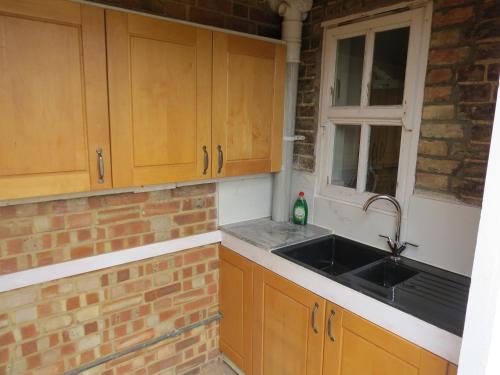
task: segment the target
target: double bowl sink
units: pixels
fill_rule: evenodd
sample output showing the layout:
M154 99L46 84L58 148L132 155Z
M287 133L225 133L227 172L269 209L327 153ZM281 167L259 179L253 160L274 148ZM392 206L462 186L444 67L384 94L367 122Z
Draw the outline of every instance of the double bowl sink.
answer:
M470 282L469 278L402 257L395 261L389 253L336 235L330 235L321 238L273 250L273 253L331 279L401 310L411 314L448 331L458 335L462 334Z
M293 262L297 263L328 277L338 279L355 277L361 282L365 282L372 286L375 291L387 296L392 294L393 288L419 273L419 271L407 266L398 260L394 260L388 253L338 236L327 236L327 237L275 250L274 253Z

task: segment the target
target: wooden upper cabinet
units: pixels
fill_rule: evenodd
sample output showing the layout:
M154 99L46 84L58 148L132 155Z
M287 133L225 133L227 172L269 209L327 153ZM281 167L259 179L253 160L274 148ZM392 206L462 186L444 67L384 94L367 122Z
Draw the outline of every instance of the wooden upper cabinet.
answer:
M106 11L111 137L113 164L113 182L115 187L137 186L207 178L211 177L210 159L211 145L211 83L212 61L212 31L119 11Z
M326 311L326 321L323 374L328 375L414 375L446 375L448 366L447 361L393 334L358 316L339 307L328 301Z
M233 176L275 171L281 168L284 104L285 45L271 43L255 39L215 32L213 38L213 104L212 121L213 131L212 142L213 146L212 169L213 177Z
M252 375L252 317L253 295L253 267L252 262L230 250L220 245L220 310L223 315L220 325L220 350L247 375Z
M322 370L325 300L268 270L255 265L254 270L254 316L253 357L253 375L320 375Z
M1 0L0 8L0 200L86 191L111 187L111 174L109 145L104 10L67 1ZM103 163L99 169L97 150L102 150Z

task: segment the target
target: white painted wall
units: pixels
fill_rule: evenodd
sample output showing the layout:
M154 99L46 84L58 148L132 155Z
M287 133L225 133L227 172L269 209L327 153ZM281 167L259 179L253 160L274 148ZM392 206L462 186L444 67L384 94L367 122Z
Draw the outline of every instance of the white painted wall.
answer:
M486 179L483 201L483 207L480 223L470 291L458 372L459 375L500 375L500 243L498 239L500 225L500 101L497 101Z
M271 215L272 193L272 174L254 176L247 178L223 181L217 182L218 200L218 207L219 225L223 225L241 221L254 219L264 217L268 217Z
M409 211L404 213L402 227L402 239L419 245L418 248L409 248L402 254L413 259L461 274L470 276L473 262L480 208L463 205L456 202L440 200L415 194L410 197ZM372 206L366 214L359 205L334 200L320 196L316 184L316 175L309 173L294 171L292 178L292 201L299 191L304 191L310 208L309 212L310 222L331 229L337 234L383 249L388 250L384 239L380 238L378 234L394 234L395 222L394 215L376 207L392 209L390 205L381 204Z

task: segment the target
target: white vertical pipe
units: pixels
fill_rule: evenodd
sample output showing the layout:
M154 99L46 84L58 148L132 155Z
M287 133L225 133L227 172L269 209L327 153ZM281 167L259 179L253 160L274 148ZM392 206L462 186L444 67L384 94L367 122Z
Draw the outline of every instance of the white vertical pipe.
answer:
M273 181L272 210L272 220L280 222L284 222L289 221L290 213L291 182L293 162L293 153L294 141L286 140L295 135L295 122L297 94L298 74L299 64L294 62L288 62L286 70L285 95L285 106L284 127L283 132L284 138L282 154L282 164L281 171L274 174Z
M291 189L291 182L293 158L293 143L292 138L295 134L295 124L297 95L298 75L299 68L302 30L302 23L306 16L312 5L312 0L299 0L275 1L271 0L271 7L276 9L283 18L282 25L282 40L286 41L287 47L287 60L285 90L285 104L284 125L283 134L284 138L282 154L282 166L281 171L275 174L273 180L272 220L280 222L285 222L289 220L290 214L289 210Z

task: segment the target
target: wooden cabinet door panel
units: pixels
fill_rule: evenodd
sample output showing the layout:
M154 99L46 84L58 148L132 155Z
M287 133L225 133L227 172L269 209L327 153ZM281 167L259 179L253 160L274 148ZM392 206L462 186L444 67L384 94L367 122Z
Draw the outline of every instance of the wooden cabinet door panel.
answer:
M284 102L284 86L285 46L243 37L221 33L214 33L213 106L213 177L221 177L275 171L281 168L281 154ZM223 158L222 168L219 168L219 153Z
M325 346L323 370L323 375L446 375L447 367L447 361L426 351L419 347L339 307L332 303L327 302ZM332 310L335 314L331 321L331 329L327 329ZM331 341L330 335L334 336L335 340Z
M116 187L132 186L209 178L211 174L210 165L205 169L205 152L210 156L211 128L211 89L212 35L210 31L142 16L115 11L106 11L107 25L111 128L111 135L113 158L113 180Z
M93 190L111 187L107 100L104 11L98 8L62 1L54 1L40 6L40 1L1 1L0 6L0 111L2 115L0 126L0 199L20 198L38 195L48 195ZM96 150L101 148L104 158L104 181L100 182Z
M234 252L220 245L220 310L223 315L220 326L220 345L221 351L239 367L247 375L251 375L252 371L252 350L251 346L252 342L252 316L253 294L253 269L252 262L240 256Z
M253 375L321 375L323 346L325 300L269 271L256 266L254 270L254 332L253 355L254 360Z

